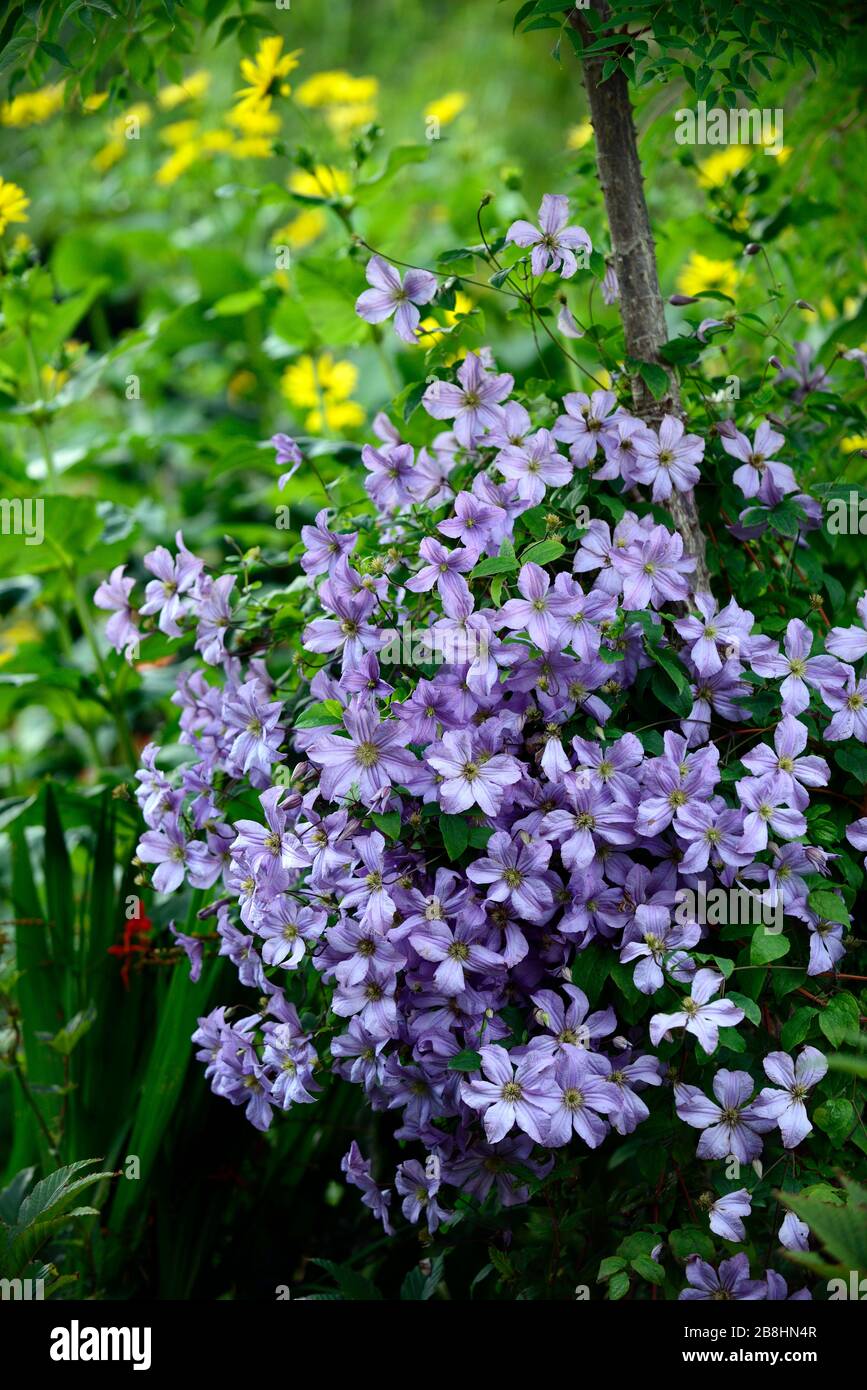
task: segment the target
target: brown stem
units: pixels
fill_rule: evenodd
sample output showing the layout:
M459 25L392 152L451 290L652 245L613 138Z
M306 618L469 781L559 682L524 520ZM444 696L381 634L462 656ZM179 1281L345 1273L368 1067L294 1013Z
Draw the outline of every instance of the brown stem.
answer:
M659 349L668 339L649 216L644 194L642 174L627 78L620 69L602 81L604 54L583 60L584 78L595 136L598 175L604 197L620 293L619 300L627 353L637 361L663 365L669 377L669 390L657 401L639 376L633 378L632 385L635 414L656 426L665 414L682 415L678 386L673 370L659 358ZM697 560L692 582L696 591L711 591L705 556L705 541L693 492L673 492L666 506L684 541L686 552ZM580 10L572 9L568 20L587 46L595 38ZM607 0L591 0L591 6L604 21L611 17Z

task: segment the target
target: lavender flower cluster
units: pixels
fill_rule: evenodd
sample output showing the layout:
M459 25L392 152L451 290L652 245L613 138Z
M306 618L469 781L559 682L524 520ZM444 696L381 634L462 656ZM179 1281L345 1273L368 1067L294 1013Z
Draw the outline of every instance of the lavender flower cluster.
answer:
M161 894L186 884L222 892L215 914L221 952L263 1001L245 1017L221 1007L202 1019L194 1037L211 1086L264 1131L276 1110L315 1102L326 1071L362 1088L372 1109L395 1111L397 1139L419 1147L393 1178L404 1217L434 1231L451 1217L449 1190L521 1204L566 1144L594 1148L643 1124L651 1097L673 1084L673 1115L698 1131L698 1157L753 1162L772 1130L792 1149L812 1131L807 1098L827 1067L816 1048L764 1057L765 1088L748 1072L713 1067L721 1032L744 1025L745 1008L725 996L727 963L714 956L714 928L677 910L685 895L747 885L762 907L782 907L810 976L834 970L844 954L845 903L833 922L809 906L809 875L830 876L835 855L809 842L809 800L831 777L825 758L806 752L810 731L800 715L826 722L824 740L867 742L867 685L851 664L867 653L865 628L833 629L821 654L805 621L790 620L781 643L757 632L753 612L693 591L682 537L647 514L589 520L570 553L562 543L521 564L513 547L517 519L543 504L556 508L576 479L623 483L623 492L660 502L698 482L706 443L669 415L655 430L631 416L608 390L569 393L552 428L537 428L488 349L464 357L454 379L430 382L422 406L449 429L416 451L383 415L362 455L374 523L342 531L326 508L302 531L307 619L300 645L322 663L308 684L283 697L261 656L239 656L250 604L231 576L212 578L178 535L176 556L160 546L143 560L152 577L139 611L167 635L193 641L204 668L178 674L179 737L191 758L171 777L157 767L158 747L145 749L137 796L147 828L137 851ZM763 423L752 442L733 426L720 436L745 499L767 507L798 490L780 433ZM575 980L590 943L631 968L635 991L653 1000L649 1019L622 1025L610 1006L595 1012ZM436 285L374 263L358 311L378 323L395 311L400 335L411 334ZM639 737L637 682L655 663L682 671L692 707L657 737ZM757 687L777 693L779 717L742 759L747 775L727 779L712 728L750 724L749 696ZM787 1297L775 1282L751 1280L741 1254L719 1269L691 1261L685 1297ZM122 566L96 593L117 650L133 650L142 636ZM569 264L581 237L563 237L561 207L547 209L552 230L517 227L540 272ZM353 1143L343 1169L389 1232L393 1196ZM390 634L408 624L423 632L438 660L420 669L383 659ZM741 1240L750 1197L743 1189L716 1202L710 1228ZM696 1046L713 1094L677 1079L676 1062ZM199 973L204 940L176 932ZM256 810L237 819L232 808L245 788L254 789ZM279 465L301 461L297 445L277 437ZM851 845L867 851L867 818L848 828Z

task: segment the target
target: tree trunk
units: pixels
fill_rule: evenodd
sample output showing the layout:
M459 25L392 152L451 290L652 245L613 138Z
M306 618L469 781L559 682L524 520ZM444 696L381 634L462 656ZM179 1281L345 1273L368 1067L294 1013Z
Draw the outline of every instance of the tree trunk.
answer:
M658 402L640 377L633 377L632 388L636 415L656 426L666 413L682 415L676 378L671 368L659 359L659 350L668 337L638 150L627 77L619 70L602 82L602 65L609 54L585 59L582 66L595 136L597 167L607 213L620 292L619 301L627 353L636 360L662 365L669 375L669 391ZM666 507L683 538L686 551L697 560L692 582L696 591L711 591L705 557L705 543L693 492L673 492ZM568 18L586 46L595 38L579 9L573 9ZM606 0L589 0L592 7L603 20L611 14Z

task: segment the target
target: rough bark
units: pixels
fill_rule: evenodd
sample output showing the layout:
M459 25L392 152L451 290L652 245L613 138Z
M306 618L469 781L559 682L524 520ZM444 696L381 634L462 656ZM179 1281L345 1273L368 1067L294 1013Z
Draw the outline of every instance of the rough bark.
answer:
M657 401L639 376L632 381L635 414L657 426L664 414L683 414L675 374L659 357L659 349L668 338L656 263L655 247L649 219L627 78L620 70L602 82L604 55L583 61L584 79L595 136L598 175L604 196L620 293L619 301L627 353L636 360L662 365L669 375L669 391ZM686 551L697 560L692 580L695 590L709 591L704 538L693 492L674 492L666 507L683 538ZM568 18L587 46L594 38L580 9L573 9ZM590 0L591 7L604 19L611 13L606 0Z

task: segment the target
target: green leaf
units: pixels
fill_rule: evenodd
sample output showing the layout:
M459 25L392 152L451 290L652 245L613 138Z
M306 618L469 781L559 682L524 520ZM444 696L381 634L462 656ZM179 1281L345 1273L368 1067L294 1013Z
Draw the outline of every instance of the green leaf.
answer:
M469 1073L480 1069L482 1061L481 1055L475 1051L466 1049L451 1057L448 1062L448 1069Z
M837 894L826 889L815 889L809 893L808 900L809 905L818 916L828 921L839 923L845 926L849 924L850 916L842 900Z
M789 1052L796 1046L804 1041L810 1032L812 1024L818 1012L817 1008L807 1007L801 1007L796 1010L783 1026L781 1033L781 1044L784 1051Z
M572 982L584 991L591 1005L595 1004L613 965L612 953L608 950L603 950L596 944L592 944L576 955L572 968Z
M443 842L448 856L451 861L457 860L467 849L469 842L469 823L465 816L442 814L439 818L439 824Z
M617 1301L621 1299L628 1293L630 1285L629 1275L622 1271L612 1275L609 1284L609 1297L611 1301Z
M425 162L429 157L431 147L427 144L409 144L392 147L389 152L384 167L374 176L360 183L355 190L355 200L360 203L369 202L374 195L374 191L393 178L400 170L409 165Z
M855 1110L851 1102L844 1098L834 1098L826 1101L814 1110L813 1119L818 1128L827 1134L835 1147L841 1147L846 1140L857 1118Z
M401 831L401 819L399 811L383 814L372 814L371 819L381 832L389 838L395 840L399 839Z
M630 1260L631 1267L646 1281L659 1286L665 1283L665 1275L661 1266L648 1255L642 1254Z
M557 540L544 540L528 546L521 554L521 564L532 563L544 565L559 558L566 553L566 547Z
M601 1261L597 1277L597 1282L604 1282L611 1278L611 1276L625 1269L626 1267L626 1261L620 1257L616 1256L606 1257Z
M714 1245L712 1239L705 1229L695 1226L689 1225L674 1230L669 1235L669 1245L677 1258L684 1261L695 1253L705 1260L712 1259L714 1254Z
M490 557L479 564L470 572L469 579L477 579L512 572L518 568L517 556L503 556Z
M310 706L301 714L293 727L301 729L338 725L342 725L343 709L338 700L331 699Z
M638 365L638 373L656 400L662 399L672 387L667 373L664 368L656 364L641 362Z
M757 929L751 940L750 949L750 964L760 966L784 957L790 951L790 943L785 935L770 933L765 926L761 925Z
M859 1008L856 998L850 993L844 991L834 996L819 1016L819 1028L835 1049L845 1042L853 1041L857 1038L859 1030Z
M240 316L261 305L264 301L264 295L261 289L254 288L247 290L229 294L219 299L205 314L205 318L214 318Z

